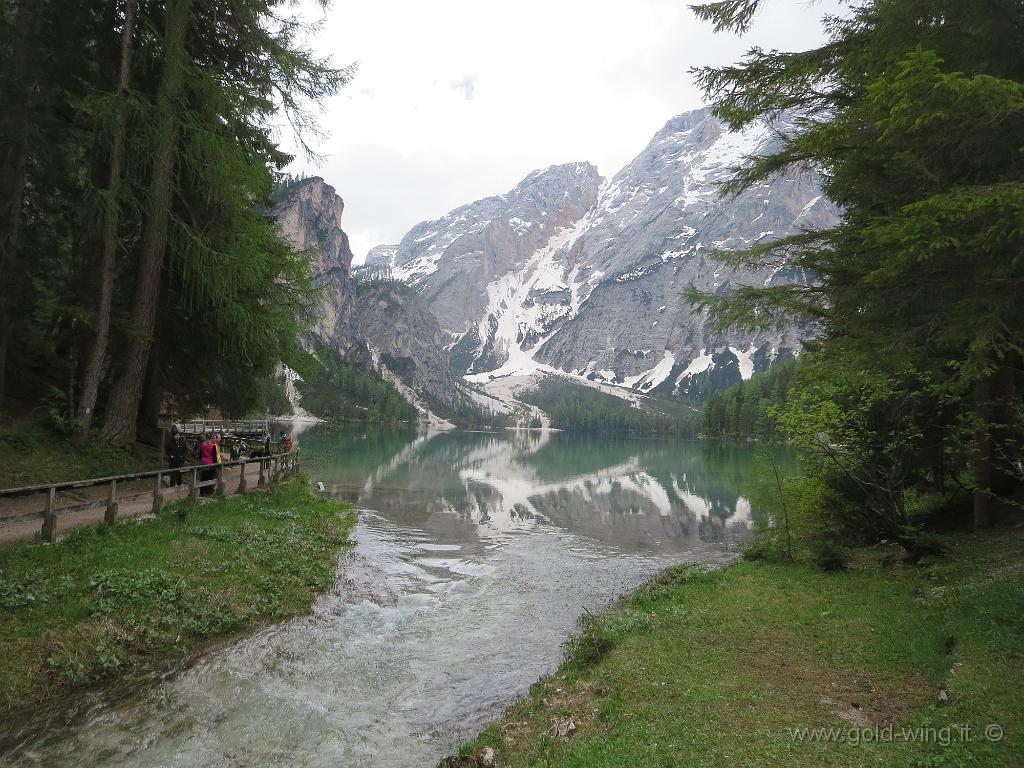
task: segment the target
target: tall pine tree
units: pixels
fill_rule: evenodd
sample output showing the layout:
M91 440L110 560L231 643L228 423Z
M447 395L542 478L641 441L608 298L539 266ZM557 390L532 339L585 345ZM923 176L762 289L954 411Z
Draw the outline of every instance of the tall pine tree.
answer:
M969 458L974 482L974 524L987 525L992 498L1007 496L1020 479L1022 352L1019 335L1024 325L1024 306L1018 298L1024 272L1024 7L1012 0L966 3L953 0L875 0L857 4L847 17L827 19L828 41L816 50L791 53L754 49L736 66L698 71L699 80L722 118L734 129L785 114L795 117L796 131L782 138L780 150L741 169L727 191L737 191L786 170L812 167L823 173L825 193L845 209L841 224L826 232L809 232L722 258L733 265L784 264L812 271L820 282L813 286L743 287L727 298L691 292L691 298L715 311L723 324L768 324L798 313L818 318L824 330L816 360L844 369L871 371L927 387L937 412L956 414L939 426L950 463ZM760 0L729 0L696 6L697 13L720 29L745 30Z

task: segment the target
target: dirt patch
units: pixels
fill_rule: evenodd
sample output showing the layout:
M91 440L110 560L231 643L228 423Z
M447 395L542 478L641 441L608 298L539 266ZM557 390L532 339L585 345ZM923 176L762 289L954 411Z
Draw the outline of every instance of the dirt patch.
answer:
M796 646L794 641L784 641L774 638L747 648L747 664L759 678L771 681L770 685L786 695L819 702L831 712L852 725L862 727L872 725L897 725L905 722L910 712L915 711L930 694L930 687L922 681L908 680L900 688L893 688L862 673L849 673L824 667Z
M509 719L501 726L501 736L506 745L511 746L520 741L533 741L545 736L565 742L592 727L599 716L603 699L610 693L608 689L588 681L574 681L555 680L539 684L533 695L509 713ZM529 713L522 710L529 707Z

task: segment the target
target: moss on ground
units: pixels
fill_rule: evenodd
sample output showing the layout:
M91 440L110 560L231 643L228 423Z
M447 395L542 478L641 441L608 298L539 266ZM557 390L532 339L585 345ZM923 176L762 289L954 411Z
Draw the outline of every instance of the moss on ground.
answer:
M169 505L158 519L127 519L114 525L77 528L58 544L21 544L0 551L0 706L9 711L28 708L73 687L117 677L142 669L159 669L179 663L216 641L235 636L260 625L309 612L316 595L334 584L339 550L346 543L355 515L342 513L348 506L312 495L304 479L294 479L270 491L215 499L205 503L188 500Z
M495 749L500 766L815 766L1024 766L1024 530L1019 526L986 533L945 538L951 553L913 565L899 563L892 552L860 552L847 572L826 573L804 566L742 561L716 573L685 566L668 570L603 614L585 618L581 633L566 643L567 659L559 671L541 682L448 763L473 766L486 745ZM939 705L940 691L947 691L948 702Z

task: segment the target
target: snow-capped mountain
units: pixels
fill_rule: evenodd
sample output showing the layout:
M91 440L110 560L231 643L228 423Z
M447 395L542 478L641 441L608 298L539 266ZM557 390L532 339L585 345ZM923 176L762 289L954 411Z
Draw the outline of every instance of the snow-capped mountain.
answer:
M572 163L533 172L506 195L489 197L458 208L438 220L419 224L408 232L397 247L379 246L369 253L366 266L390 266L395 276L413 283L453 340L485 324L478 334L481 341L466 367L495 367L507 359L507 350L490 349L486 343L494 338L486 329L488 318L499 319L512 305L503 294L512 286L500 284L529 265L543 260L542 252L551 251L551 245L596 204L600 178L595 167L587 163Z
M713 372L723 385L747 377L779 355L796 350L809 331L799 327L768 333L720 333L684 300L687 286L724 292L732 284L767 284L806 276L771 272L729 271L710 257L713 250L738 248L836 221L837 211L822 195L815 176L784 176L727 199L720 196L719 185L746 156L765 151L774 139L773 129L761 127L730 134L705 108L673 117L636 158L607 182L587 162L556 166L530 174L512 192L466 205L435 221L418 224L395 246L377 246L366 263L386 267L415 285L450 337L455 366L481 381L505 375L549 370L647 392L657 389L685 393L698 386L696 379Z

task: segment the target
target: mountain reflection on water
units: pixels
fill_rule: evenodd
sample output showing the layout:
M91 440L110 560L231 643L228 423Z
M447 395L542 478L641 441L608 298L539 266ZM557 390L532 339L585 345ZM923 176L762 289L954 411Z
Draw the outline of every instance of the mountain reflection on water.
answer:
M480 524L480 535L550 524L622 548L688 549L696 542L734 542L747 534L752 515L751 502L740 491L751 487L754 473L754 449L706 441L650 440L539 431L410 433L392 430L368 429L342 432L316 431L301 438L307 456L313 455L313 478L323 482L331 495L371 509L396 522L424 527L449 526L453 518Z

